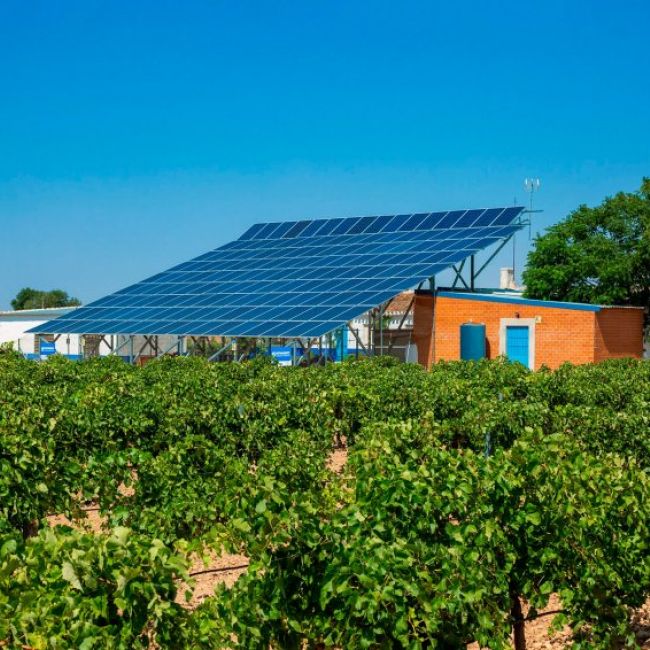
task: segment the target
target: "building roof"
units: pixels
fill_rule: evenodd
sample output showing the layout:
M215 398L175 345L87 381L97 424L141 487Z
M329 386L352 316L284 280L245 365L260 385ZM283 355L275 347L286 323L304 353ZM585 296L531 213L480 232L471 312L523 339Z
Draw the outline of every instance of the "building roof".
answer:
M18 310L0 311L0 320L20 320L39 321L46 322L52 319L67 315L80 307L75 306L73 307L45 308Z
M414 295L414 291L405 291L394 297L387 305L384 311L387 314L403 314L410 308Z
M255 224L237 240L94 302L68 315L33 329L39 333L221 335L268 337L317 337L332 331L425 279L509 236L524 226L520 218L522 207L483 209Z
M483 290L477 292L438 290L437 296L460 299L471 300L482 302L495 302L534 306L542 308L556 308L573 310L598 312L602 310L615 308L638 309L643 309L643 307L603 305L558 301L550 301L524 298L520 293L512 292L511 296L507 291L501 290Z

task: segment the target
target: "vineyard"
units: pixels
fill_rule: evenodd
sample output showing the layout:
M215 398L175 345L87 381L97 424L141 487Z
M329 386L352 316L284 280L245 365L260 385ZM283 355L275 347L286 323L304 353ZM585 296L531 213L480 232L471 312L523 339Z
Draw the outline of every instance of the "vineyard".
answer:
M525 646L525 625L553 604L554 629L569 628L574 648L635 647L632 614L650 598L650 363L620 361L534 373L503 361L437 364L432 371L382 358L319 367L281 368L262 358L244 364L210 364L198 358L164 358L136 369L113 357L74 363L55 356L45 363L33 363L10 351L0 351L0 647L31 649L257 648L463 648L472 643L495 649ZM213 593L194 593L201 574L223 570L218 560L224 556L240 558L233 580L219 580ZM92 514L100 524L92 531L86 524Z

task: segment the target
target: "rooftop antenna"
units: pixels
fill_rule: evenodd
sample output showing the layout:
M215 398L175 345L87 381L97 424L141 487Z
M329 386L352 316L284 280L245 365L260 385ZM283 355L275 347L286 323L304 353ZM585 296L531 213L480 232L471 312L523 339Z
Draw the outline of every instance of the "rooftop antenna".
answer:
M515 285L516 287L516 231L512 233L512 241L513 245L512 252L512 272ZM516 195L513 199L513 206L517 206L517 198Z
M533 205L533 200L535 192L540 191L541 183L539 178L524 178L524 187L525 191L529 193L530 197L529 208L529 239L531 239L532 217L533 212L534 214Z

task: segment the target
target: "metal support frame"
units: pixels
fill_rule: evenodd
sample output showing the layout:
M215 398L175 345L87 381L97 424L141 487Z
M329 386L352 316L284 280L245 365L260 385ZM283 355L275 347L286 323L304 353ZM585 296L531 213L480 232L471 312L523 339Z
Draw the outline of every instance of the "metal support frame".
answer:
M481 274L500 252L513 238L515 234L514 232L500 242L497 248L491 253L487 259L477 270L476 265L475 255L470 255L461 262L460 266L452 265L452 269L456 274L451 288L457 288L459 281L469 291L474 291L476 287L476 278ZM469 259L469 276L467 280L463 277L463 269Z
M102 335L100 341L100 346L102 342L104 342L111 352L108 354L112 353L113 348L113 344L108 341L105 335Z
M131 363L134 365L142 355L147 346L149 346L152 352L155 352L157 348L157 343L152 343L152 339L157 338L157 336L153 335L143 335L145 341L136 355L131 359Z
M409 314L412 310L415 302L415 293L410 301L408 306L398 325L397 329L393 331L397 332L401 331L404 324ZM394 336L389 343L388 347L387 354L391 353L394 346Z
M478 277L482 272L491 262L496 256L506 245L513 237L514 233L505 239L504 239L483 264L479 268L474 274L474 278Z
M376 346L374 345L375 339L375 318L379 316L379 347L380 351L379 356L383 356L384 342L384 324L385 310L392 301L392 298L372 310L373 316L372 320L373 342L373 355L376 350Z
M115 342L111 350L110 355L116 355L120 350L131 342L133 335L127 335L129 336L124 335L125 337L124 341L117 346L117 336L121 336L116 334L115 338Z
M176 348L178 353L180 348L181 340L182 336L177 336L177 340L173 343L167 348L158 354L157 353L156 358L159 358L169 353L172 349Z
M234 346L236 342L236 338L232 338L230 342L225 345L207 359L210 362L214 361L223 353Z
M349 322L347 325L349 330L353 335L354 336L357 343L357 349L359 347L367 353L368 353L368 349L367 348L363 343L360 338L357 330L353 329Z
M291 367L298 365L300 361L304 355L297 357L296 351L298 346L305 348L302 342L298 337L288 343L288 347L290 347L292 351L291 354Z
M466 262L465 258L461 263L459 267L452 265L452 268L456 274L451 288L455 288L460 280L467 290L470 288L469 286L463 277L462 274Z

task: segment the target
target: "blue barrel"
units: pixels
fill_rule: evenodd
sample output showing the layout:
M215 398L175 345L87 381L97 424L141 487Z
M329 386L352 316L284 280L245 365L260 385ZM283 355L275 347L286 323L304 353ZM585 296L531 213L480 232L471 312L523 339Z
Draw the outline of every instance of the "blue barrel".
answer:
M460 328L460 358L463 360L478 360L486 357L486 329L484 324L478 323L463 323Z

